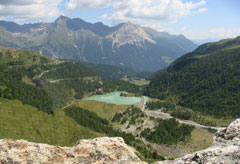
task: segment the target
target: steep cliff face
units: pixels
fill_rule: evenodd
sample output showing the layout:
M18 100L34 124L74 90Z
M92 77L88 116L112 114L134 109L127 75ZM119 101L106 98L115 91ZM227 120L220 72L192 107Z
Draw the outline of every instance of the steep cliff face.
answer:
M17 164L24 163L38 164L42 163L46 164L59 163L63 164L84 163L117 163L126 164L130 163L137 164L145 164L134 154L135 150L124 143L123 139L118 137L112 138L105 137L103 138L98 138L90 140L79 140L75 147L66 147L52 146L45 144L33 143L22 140L15 141L7 139L0 140L0 164L10 164L8 163Z
M216 133L214 137L214 141L212 146L204 150L191 154L185 156L181 158L177 159L173 161L169 161L157 162L153 164L239 164L240 162L240 119L238 119L233 122L226 128L221 129Z

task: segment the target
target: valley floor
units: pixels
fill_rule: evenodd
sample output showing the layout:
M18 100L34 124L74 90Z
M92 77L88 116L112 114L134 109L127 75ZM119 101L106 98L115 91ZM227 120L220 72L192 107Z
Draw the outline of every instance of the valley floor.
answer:
M190 138L185 142L181 142L177 144L169 145L152 143L140 136L141 132L147 128L154 129L156 125L156 121L158 118L165 119L173 118L169 114L165 113L160 110L154 111L147 110L145 106L146 104L144 97L142 101L134 106L135 106L141 109L138 113L127 117L126 123L111 122L116 113L122 113L133 107L129 105L117 105L94 101L76 100L76 99L72 101L62 109L55 110L53 116L44 113L28 105L24 105L17 100L11 100L1 99L0 110L1 114L0 115L1 120L0 127L0 138L4 138L9 137L13 139L26 139L30 141L47 143L55 145L73 145L78 139L85 138L93 138L105 135L104 134L100 134L78 124L64 113L63 110L71 106L77 106L95 113L100 117L109 121L115 129L119 129L122 131L133 134L136 138L142 140L145 144L145 146L150 145L152 149L157 151L160 154L166 158L175 158L199 150L209 147L211 145L213 133L206 129L210 128L191 121L176 119L181 123L195 126ZM134 116L137 123L130 123ZM17 122L23 122L24 119L25 124L20 124ZM143 118L138 116L143 115ZM209 127L211 128L215 129L215 127ZM14 131L9 129L15 129ZM14 116L18 115L18 117Z
M208 126L201 125L192 121L189 121L177 119L180 123L187 124L195 126L195 130L193 131L190 139L186 142L182 142L176 145L160 145L149 142L144 139L145 138L140 137L140 133L145 129L148 128L152 129L156 126L156 122L154 121L158 118L165 119L173 118L167 113L156 111L152 111L145 109L146 103L143 98L141 102L134 105L142 110L145 115L144 117L136 120L137 124L129 126L130 118L124 124L116 123L112 123L115 128L125 132L134 134L137 138L143 140L146 145L151 145L153 149L159 153L167 158L175 158L199 150L209 147L212 143L213 133L207 130ZM94 101L89 101L79 100L75 105L91 111L97 113L101 117L108 119L110 121L117 112L121 113L131 106L127 106L110 104ZM211 127L209 128L218 129L215 127ZM155 120L152 120L153 117Z

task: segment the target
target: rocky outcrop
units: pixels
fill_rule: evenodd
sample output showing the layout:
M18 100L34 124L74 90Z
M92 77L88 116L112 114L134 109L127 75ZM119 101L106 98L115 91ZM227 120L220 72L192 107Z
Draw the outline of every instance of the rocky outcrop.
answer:
M172 161L167 161L157 162L154 164L240 164L240 119L238 119L233 122L226 128L222 128L218 130L214 137L214 141L212 146L204 150L191 154L187 155L183 157Z
M65 147L53 146L45 144L34 143L23 140L19 140L15 141L7 139L0 140L0 164L36 164L49 164L56 163L67 164L80 163L89 164L94 163L98 164L103 163L116 163L127 164L131 163L136 164L145 164L135 154L135 150L124 143L123 139L118 137L114 138L102 137L104 138L99 138L87 140L79 140L75 147Z
M134 149L125 144L123 139L118 137L112 138L104 137L100 138L85 140L79 140L75 147L65 147L53 146L45 144L34 143L23 140L19 140L15 141L8 139L0 140L0 164L62 164L84 163L85 164L119 164L147 164L141 161L136 155ZM163 161L153 163L155 164L240 164L240 119L238 119L233 122L226 128L219 129L215 135L213 145L207 149L194 153L185 156L172 161Z

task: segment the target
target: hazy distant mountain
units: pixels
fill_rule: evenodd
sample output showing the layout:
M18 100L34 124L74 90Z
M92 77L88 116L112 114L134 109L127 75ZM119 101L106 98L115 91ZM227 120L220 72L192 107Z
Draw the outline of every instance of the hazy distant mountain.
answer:
M125 23L112 27L107 26L101 23L96 23L92 24L84 21L78 18L71 19L63 16L60 16L54 23L42 23L18 25L18 24L12 22L0 21L0 45L4 46L15 47L40 51L49 57L54 58L63 58L95 63L116 65L117 66L125 66L139 72L144 71L155 71L167 66L171 62L182 55L195 49L197 45L187 39L182 35L171 35L166 32L158 32L150 28L144 28L140 26L129 23Z

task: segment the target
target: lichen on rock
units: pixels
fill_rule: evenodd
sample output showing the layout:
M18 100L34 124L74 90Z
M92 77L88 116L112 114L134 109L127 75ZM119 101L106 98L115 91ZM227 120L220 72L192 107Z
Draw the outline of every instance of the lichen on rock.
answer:
M135 150L127 145L125 143L123 139L118 137L112 138L104 137L100 138L85 140L79 140L75 147L64 147L47 145L47 144L34 143L23 140L19 140L15 141L7 139L0 140L0 164L6 164L11 163L18 164L22 163L45 164L59 163L63 164L84 163L98 163L96 164L105 163L117 163L126 164L130 163L137 164L145 164L135 154Z

